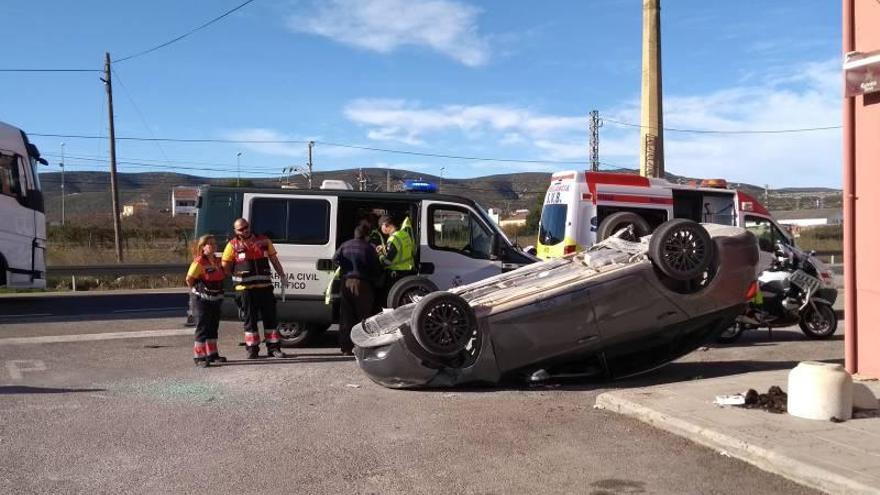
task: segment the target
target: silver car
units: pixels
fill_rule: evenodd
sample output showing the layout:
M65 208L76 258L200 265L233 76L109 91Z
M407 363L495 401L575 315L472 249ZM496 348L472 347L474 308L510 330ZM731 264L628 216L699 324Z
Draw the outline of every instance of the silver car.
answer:
M748 292L753 289L758 252L756 237L744 229L677 219L659 225L652 235L635 242L624 240L624 230L581 253L534 264L466 286L429 294L417 302L375 315L351 330L358 364L373 381L390 388L443 387L475 382L493 384L508 376L520 376L536 382L557 376L595 376L615 378L647 371L680 357L713 339L744 310Z

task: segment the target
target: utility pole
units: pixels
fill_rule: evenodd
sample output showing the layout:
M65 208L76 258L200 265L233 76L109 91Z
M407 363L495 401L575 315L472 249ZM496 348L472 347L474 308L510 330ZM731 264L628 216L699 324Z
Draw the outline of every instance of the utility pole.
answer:
M63 227L65 224L65 143L61 141L61 160L60 164L61 172L61 223Z
M763 202L765 207L769 208L768 198L769 196L769 184L765 184L764 193L764 200Z
M241 176L240 169L240 158L242 154L243 153L239 152L236 154L237 166L237 176L236 187L240 187L241 186L240 179L240 174Z
M591 171L599 171L599 128L603 126L603 122L599 118L599 114L598 110L592 110L590 113L590 149Z
M313 169L312 152L314 145L314 141L308 141L308 161L307 165L308 169L308 189L312 189L312 173Z
M366 185L368 182L363 173L363 169L359 167L358 178L359 190L361 191L365 191L366 189Z
M119 198L116 173L116 153L115 130L112 94L111 61L109 52L105 52L105 64L104 77L102 80L105 84L108 102L109 133L110 155L110 174L114 229L116 258L118 263L122 263L123 257L121 238L122 234L120 222L119 209Z
M664 178L665 174L663 143L662 77L660 22L660 0L643 0L643 29L642 62L640 163L640 175L648 177Z

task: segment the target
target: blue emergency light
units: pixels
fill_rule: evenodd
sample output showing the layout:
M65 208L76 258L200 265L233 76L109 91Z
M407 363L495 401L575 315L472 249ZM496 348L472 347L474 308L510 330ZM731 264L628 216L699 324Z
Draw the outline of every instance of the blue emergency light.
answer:
M406 179L404 182L404 190L410 192L419 192L432 193L437 192L438 189L436 184L434 183L421 180L410 179Z

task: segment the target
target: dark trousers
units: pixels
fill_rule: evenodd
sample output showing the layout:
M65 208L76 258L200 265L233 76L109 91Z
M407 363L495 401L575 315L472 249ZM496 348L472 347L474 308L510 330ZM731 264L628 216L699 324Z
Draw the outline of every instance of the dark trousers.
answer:
M250 333L259 333L258 321L262 318L264 330L275 330L277 326L276 301L274 295L273 287L269 286L238 291L236 295L244 324L244 331Z
M350 337L351 328L373 314L374 291L371 283L365 280L350 278L343 281L341 292L339 332L339 346L342 351L351 351L354 347Z
M199 297L193 297L193 310L196 320L195 341L204 343L208 340L216 340L218 337L218 330L221 313L221 307L222 301L211 301L205 300Z

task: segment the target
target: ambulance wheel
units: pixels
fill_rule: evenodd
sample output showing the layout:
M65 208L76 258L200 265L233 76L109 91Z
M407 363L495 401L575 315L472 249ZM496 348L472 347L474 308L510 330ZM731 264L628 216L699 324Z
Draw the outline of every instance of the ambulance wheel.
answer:
M704 227L693 221L685 219L674 219L660 225L654 232L650 240L648 254L655 267L664 275L674 280L681 281L687 281L694 280L704 275L713 263L715 255L715 246L711 237Z
M417 303L411 317L411 327L412 333L419 346L429 354L440 357L451 357L466 349L470 341L474 339L477 328L477 321L475 313L471 307L461 296L443 291L428 294Z
M314 340L316 336L322 333L322 327L314 324L302 322L279 322L277 329L281 336L281 341L282 345L296 347L305 345Z
M632 226L634 235L624 234L622 238L626 240L636 241L641 237L651 233L651 228L647 221L638 214L630 212L618 212L607 216L599 225L597 231L597 240L601 241L611 236L622 229Z
M386 303L388 308L395 308L412 303L417 303L427 295L438 290L437 286L427 278L414 275L410 275L400 279L393 285L389 291Z

